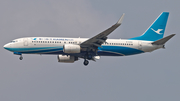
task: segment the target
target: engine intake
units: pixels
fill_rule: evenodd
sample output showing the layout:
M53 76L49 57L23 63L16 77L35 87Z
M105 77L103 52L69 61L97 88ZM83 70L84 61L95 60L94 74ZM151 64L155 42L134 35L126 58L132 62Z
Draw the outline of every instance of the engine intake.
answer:
M81 49L82 48L78 45L70 44L65 44L63 47L63 52L66 53L80 53Z
M69 55L58 55L58 62L71 63L75 63L73 62L78 60L78 57L73 56Z

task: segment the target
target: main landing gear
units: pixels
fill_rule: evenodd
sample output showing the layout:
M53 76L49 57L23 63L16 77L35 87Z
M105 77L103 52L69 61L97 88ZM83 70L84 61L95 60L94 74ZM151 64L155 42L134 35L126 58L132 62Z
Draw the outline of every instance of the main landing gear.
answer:
M84 61L84 65L87 66L89 63L89 61L85 59Z
M87 52L85 56L84 57L84 64L86 67L89 63L88 59L89 60L93 60L92 59L93 56Z

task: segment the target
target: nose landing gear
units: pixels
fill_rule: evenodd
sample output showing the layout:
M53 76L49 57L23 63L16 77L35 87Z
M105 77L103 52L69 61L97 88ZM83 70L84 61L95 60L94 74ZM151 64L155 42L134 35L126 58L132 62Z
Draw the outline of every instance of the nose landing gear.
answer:
M19 58L21 61L23 58L21 54Z
M23 53L18 52L14 52L15 55L19 55L20 56L19 59L22 60L23 59L22 54Z

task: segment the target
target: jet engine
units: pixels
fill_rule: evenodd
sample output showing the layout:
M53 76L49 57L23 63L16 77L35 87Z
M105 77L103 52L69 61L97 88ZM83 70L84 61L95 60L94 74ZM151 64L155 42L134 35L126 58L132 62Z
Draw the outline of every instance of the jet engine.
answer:
M73 62L78 60L78 57L73 56L69 55L58 55L58 62L71 63L75 63Z
M63 52L66 53L80 53L81 49L82 48L78 45L70 44L65 44L63 47Z

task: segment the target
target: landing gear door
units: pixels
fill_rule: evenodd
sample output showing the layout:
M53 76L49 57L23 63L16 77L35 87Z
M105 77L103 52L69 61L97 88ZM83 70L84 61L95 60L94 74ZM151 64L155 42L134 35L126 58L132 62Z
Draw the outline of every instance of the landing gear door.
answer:
M24 41L23 44L24 42L24 46L28 46L28 39L26 37L23 41Z
M138 41L138 48L141 49L142 49L142 42L140 41Z

